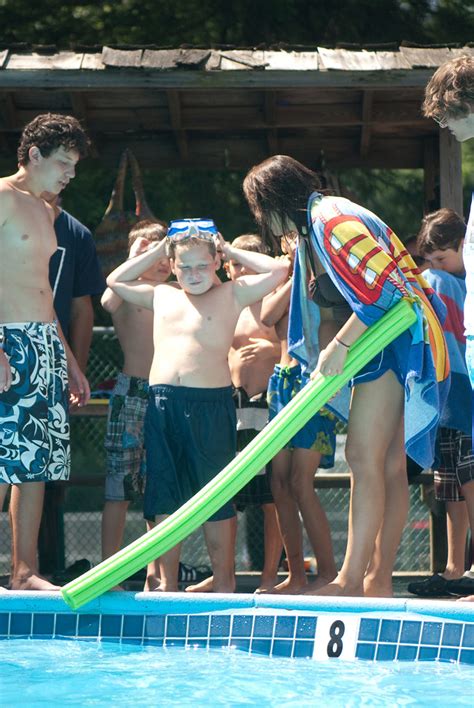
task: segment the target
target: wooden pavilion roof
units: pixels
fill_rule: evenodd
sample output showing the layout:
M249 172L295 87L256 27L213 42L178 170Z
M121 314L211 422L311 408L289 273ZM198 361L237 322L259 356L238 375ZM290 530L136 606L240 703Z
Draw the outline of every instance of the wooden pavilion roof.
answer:
M81 119L93 140L93 155L106 165L115 166L124 147L132 148L142 167L191 167L243 169L273 153L287 153L311 166L409 168L423 167L429 147L437 143L438 127L420 114L424 88L435 69L451 57L474 52L473 47L381 47L353 48L282 49L190 48L173 49L106 47L59 51L54 47L9 47L0 51L0 156L14 155L21 128L38 113L48 111L70 113Z

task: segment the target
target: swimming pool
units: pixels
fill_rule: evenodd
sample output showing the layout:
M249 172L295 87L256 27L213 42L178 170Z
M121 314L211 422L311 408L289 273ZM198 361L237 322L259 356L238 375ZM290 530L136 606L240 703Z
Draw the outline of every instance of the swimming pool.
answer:
M121 705L152 703L237 705L241 703L312 705L317 698L330 697L333 705L404 705L425 702L429 694L431 706L446 704L446 695L454 705L472 705L472 683L474 679L474 608L468 604L442 601L345 599L252 595L214 595L109 593L74 613L56 593L11 593L0 595L0 639L0 659L2 663L2 700L8 705L34 702L33 694L50 704L73 705L100 704L113 701Z

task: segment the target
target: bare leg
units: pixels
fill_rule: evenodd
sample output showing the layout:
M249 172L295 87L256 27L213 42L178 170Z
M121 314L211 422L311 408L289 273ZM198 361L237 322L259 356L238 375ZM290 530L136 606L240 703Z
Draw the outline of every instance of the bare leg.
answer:
M158 565L158 571L159 585L155 588L149 587L162 592L178 592L178 580L179 562L181 550L181 544L178 544L167 552L162 555L155 561ZM155 523L151 522L147 522L149 529L161 523L169 517L169 515L158 515ZM156 565L153 563L148 565L147 572L149 573L156 574Z
M214 575L211 576L193 585L189 585L185 588L185 592L205 592L203 593L213 592ZM230 519L231 523L232 540L232 544L233 554L235 553L235 549L237 533L237 515Z
M377 380L356 386L353 391L346 449L346 456L352 472L351 499L349 515L348 542L343 566L335 581L316 591L316 594L333 595L359 596L363 594L363 579L374 550L376 538L382 524L385 505L385 487L384 472L387 454L389 448L399 427L403 412L403 390L393 372L389 371Z
M302 527L297 504L292 492L291 485L292 456L294 451L284 449L278 453L272 461L271 489L275 503L280 531L287 557L289 573L288 577L272 590L277 593L299 593L307 586L307 580L304 567L303 542Z
M104 505L102 517L102 558L105 559L113 555L119 551L122 545L124 531L126 519L126 513L129 505L129 501L113 501L107 500Z
M257 592L267 591L275 587L277 583L277 574L283 548L283 544L278 523L277 514L275 504L270 503L262 505L264 516L264 565L260 580L260 584Z
M209 521L204 524L204 533L213 572L213 581L212 586L213 592L235 592L235 544L236 522L231 518L220 521Z
M45 484L41 482L30 482L19 485L14 485L12 489L10 508L10 517L12 529L12 572L10 584L12 590L39 590L50 591L59 589L39 574L37 563L37 547L39 528L41 519Z
M406 468L406 457L404 447L404 434L403 419L401 419L399 427L387 452L385 467L385 500L383 522L376 539L375 548L364 581L364 595L372 597L393 597L392 573L401 537L406 521L409 503L408 482Z
M292 457L291 484L292 492L302 516L305 529L317 560L318 578L311 588L315 589L329 583L336 577L337 573L333 552L331 534L327 517L314 488L314 478L321 459L321 454L315 451L303 449L294 449Z
M158 558L148 563L147 568L147 574L143 590L145 592L152 592L160 589L160 575L159 558ZM147 531L151 531L155 526L155 522L146 521Z
M447 528L447 562L445 570L441 575L448 580L460 578L463 574L465 569L465 552L467 531L469 524L468 511L466 501L446 501Z

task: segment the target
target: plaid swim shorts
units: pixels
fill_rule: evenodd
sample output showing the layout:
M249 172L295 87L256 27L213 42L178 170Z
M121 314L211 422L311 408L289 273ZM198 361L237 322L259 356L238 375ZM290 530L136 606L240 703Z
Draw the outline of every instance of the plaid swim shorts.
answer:
M437 441L438 449L438 455L440 462L434 472L435 497L438 501L460 501L464 500L461 490L462 485L474 480L474 455L472 447L472 437L460 431L439 427Z
M132 501L138 495L142 495L145 481L146 463L144 447L144 423L148 400L148 380L119 373L109 404L105 448L107 452L107 470L105 486L105 499L109 501Z

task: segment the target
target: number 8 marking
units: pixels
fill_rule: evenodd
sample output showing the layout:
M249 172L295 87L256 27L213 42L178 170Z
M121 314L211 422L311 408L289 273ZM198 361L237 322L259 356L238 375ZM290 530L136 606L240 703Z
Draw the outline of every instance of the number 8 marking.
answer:
M329 632L330 640L327 646L327 653L328 657L335 658L339 657L341 655L343 648L342 638L345 632L345 624L340 620L336 620L331 626Z

